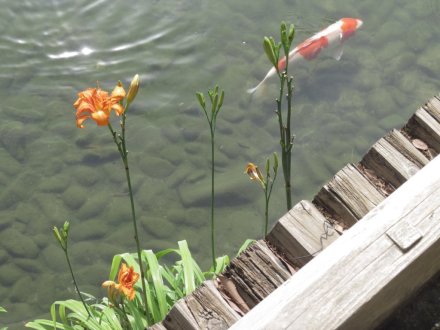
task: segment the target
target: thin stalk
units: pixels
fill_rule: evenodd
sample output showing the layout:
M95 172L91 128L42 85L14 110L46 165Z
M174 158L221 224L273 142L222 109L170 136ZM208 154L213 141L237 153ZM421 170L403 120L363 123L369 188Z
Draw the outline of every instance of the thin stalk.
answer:
M73 271L68 254L66 249L65 251L64 249L66 259L68 264L69 268L74 284L76 290L79 297L89 316L90 317L92 317L87 305L83 299L83 298L78 287Z
M265 220L264 237L268 236L267 235L268 229L268 222L269 206L270 192L268 196L268 194L267 187L265 190Z
M282 72L284 73L279 74L280 82L280 91L279 98L276 100L277 104L277 111L280 133L280 143L282 155L282 165L285 183L286 199L287 210L290 210L292 207L291 192L290 175L290 161L291 155L290 151L291 147L290 128L290 112L288 107L287 121L286 126L283 125L282 112L282 102L284 90L286 79L286 72Z
M214 130L211 123L210 127L211 131L211 242L212 258L213 268L215 272L216 267L215 252L215 232L214 211L214 183L215 185L214 178Z
M142 292L141 296L145 307L145 311L144 312L149 322L151 321L148 312L147 298L145 282L146 279L143 266L141 250L139 239L134 202L132 187L128 162L128 152L126 148L125 130L126 114L128 107L128 105L122 115L121 128L121 135L117 135L113 129L110 122L108 126L112 134L114 141L117 146L123 162L124 166L129 193L132 217L134 232L134 238L136 243L138 259L140 269L141 277Z
M292 89L293 91L292 82L292 78L287 78L287 117L286 140L286 148L287 168L285 173L286 179L286 186L287 206L289 211L292 207L291 194L291 152L293 144L293 137L291 133L291 121L292 99Z

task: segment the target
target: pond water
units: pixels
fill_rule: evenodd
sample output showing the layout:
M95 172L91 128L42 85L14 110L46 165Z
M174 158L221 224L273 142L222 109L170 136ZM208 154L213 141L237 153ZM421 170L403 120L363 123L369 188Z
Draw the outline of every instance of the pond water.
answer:
M392 128L401 126L421 103L438 92L440 68L440 4L438 0L392 2L375 0L281 1L247 0L128 1L10 1L2 0L0 14L0 115L0 303L9 313L0 315L0 325L22 330L24 322L40 317L49 317L50 304L57 299L76 298L64 258L51 233L51 228L69 219L71 223L70 254L81 290L99 296L106 294L99 286L107 278L113 254L135 250L125 178L122 165L108 130L88 121L84 130L76 129L73 105L78 91L97 84L110 91L120 79L127 87L134 74L140 73L141 89L127 119L128 147L143 248L156 250L175 246L178 240L187 239L194 256L205 268L209 265L210 159L209 128L194 95L195 91L206 91L217 83L225 90L225 102L217 121L216 144L216 210L218 253L233 255L246 238L261 238L264 210L264 198L260 188L243 174L245 164L250 161L261 165L273 151L278 151L278 131L274 101L277 91L275 79L258 96L252 97L245 91L264 77L270 66L262 49L262 38L266 35L279 38L279 24L282 19L297 26L296 44L342 17L359 17L365 22L360 31L345 44L343 57L339 62L324 53L313 61L297 63L293 70L295 85L293 125L296 136L293 158L294 201L312 198L321 186L347 162L356 162L378 138ZM272 224L286 211L281 172L272 197L270 217Z

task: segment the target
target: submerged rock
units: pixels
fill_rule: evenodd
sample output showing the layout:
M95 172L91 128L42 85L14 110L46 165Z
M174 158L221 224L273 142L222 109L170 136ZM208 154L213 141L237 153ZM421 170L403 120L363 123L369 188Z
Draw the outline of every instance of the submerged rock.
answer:
M2 239L0 242L0 246L2 246L11 256L29 258L34 258L38 256L39 252L38 246L34 243L32 237L25 235L14 229L10 228L2 232Z

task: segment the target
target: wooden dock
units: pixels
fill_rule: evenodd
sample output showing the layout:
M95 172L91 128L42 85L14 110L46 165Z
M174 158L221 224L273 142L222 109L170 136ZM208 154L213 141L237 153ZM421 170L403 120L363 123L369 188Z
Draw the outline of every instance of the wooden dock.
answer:
M213 281L207 281L191 295L179 301L164 320L149 329L164 330L232 329L237 330L262 329L371 329L379 325L398 307L440 270L440 161L440 157L435 158L440 152L440 96L438 95L419 108L402 129L392 131L376 142L358 164L348 164L324 185L312 201L302 201L296 205L277 222L265 240L259 240L234 259L223 274Z

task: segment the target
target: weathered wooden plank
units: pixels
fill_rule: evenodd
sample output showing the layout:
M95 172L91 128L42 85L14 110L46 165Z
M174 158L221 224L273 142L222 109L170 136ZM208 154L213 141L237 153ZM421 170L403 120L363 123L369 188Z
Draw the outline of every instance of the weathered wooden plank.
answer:
M402 154L408 159L415 164L420 168L426 165L429 161L429 159L410 142L400 131L394 129L383 138L387 141Z
M166 317L162 322L166 329L171 330L200 330L191 312L186 304L184 299L180 299L182 300L177 301L172 308Z
M377 142L376 142L360 162L367 168L373 170L380 177L391 183L394 187L398 187L406 181L420 169L420 167L413 163L395 148L386 139L382 138Z
M223 299L212 281L206 281L199 289L195 291L193 295L187 297L185 300L195 319L200 329L227 329L239 319L240 317Z
M406 182L389 197L325 250L301 269L268 297L233 326L231 330L258 329L360 329L373 329L424 283L440 270L440 187L440 157L437 157Z
M339 171L329 183L325 185L315 197L314 202L322 205L333 212L349 227L354 224L367 213L385 198L359 171L354 165L349 164Z
M230 265L227 268L224 275L232 280L235 284L237 291L249 307L252 308L288 279L292 274L282 261L272 252L264 241L260 240L250 246L236 258L232 260Z
M425 110L439 122L440 122L440 100L436 97L434 97L428 101L423 107Z
M161 323L163 322L158 322L160 323L157 323L149 327L148 326L148 330L169 330Z
M170 312L166 319L163 321L168 330L187 329L210 329L215 330L220 329L227 329L240 318L240 317L223 299L212 281L205 281L200 287L191 294L178 302L178 307L173 311L174 307Z
M435 120L425 109L421 108L416 111L416 112L410 119L407 124L405 128L409 134L413 137L418 138L422 140L431 148L435 150L436 154L440 153L440 123Z
M339 237L339 234L332 228L330 223L326 219L312 203L304 200L296 205L277 222L267 237L268 242L277 248L285 256L288 261L294 265L303 266L321 251Z

